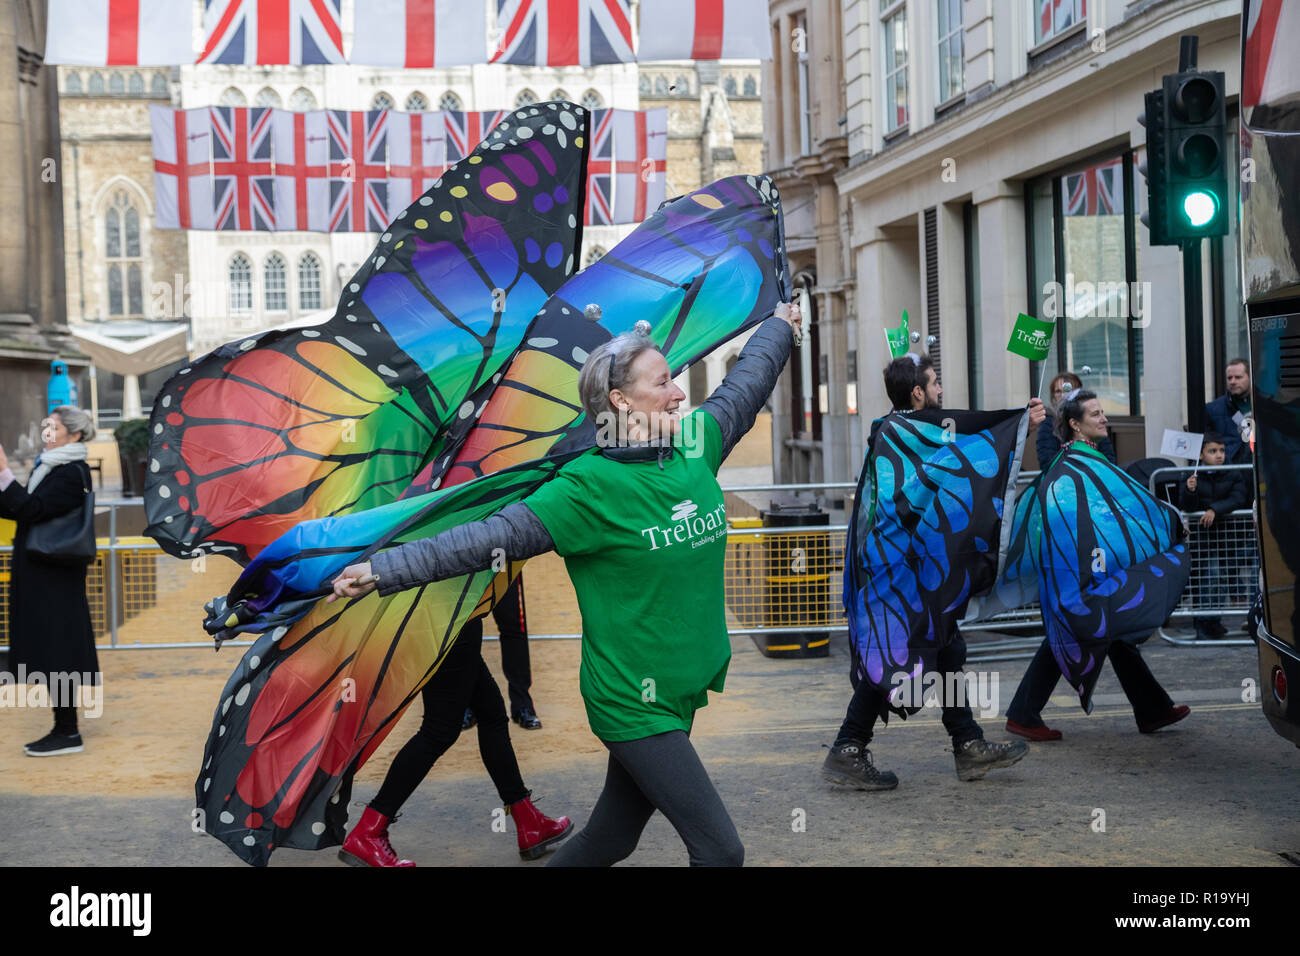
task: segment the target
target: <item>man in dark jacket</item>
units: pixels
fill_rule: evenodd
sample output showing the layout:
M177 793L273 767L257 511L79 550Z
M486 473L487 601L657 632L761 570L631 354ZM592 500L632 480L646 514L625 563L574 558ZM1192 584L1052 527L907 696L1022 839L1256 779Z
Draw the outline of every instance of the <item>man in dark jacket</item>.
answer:
M1242 471L1241 470L1209 471L1189 476L1180 490L1180 509L1185 512L1202 512L1190 542L1193 568L1199 578L1199 593L1194 601L1199 608L1222 606L1228 598L1224 575L1232 569L1221 566L1221 559L1229 542L1223 527L1225 516L1248 505L1248 496ZM1215 432L1206 432L1202 444L1200 464L1208 468L1225 464L1225 438ZM1194 619L1197 638L1223 638L1227 633L1218 617L1200 616Z
M1243 440L1243 432L1249 427L1247 423L1251 416L1251 382L1247 363L1244 358L1233 358L1226 366L1226 393L1207 404L1205 408L1207 430L1217 432L1223 439L1227 464L1249 464L1254 462L1248 439Z
M854 692L837 736L822 766L822 777L829 782L865 791L893 790L898 784L897 774L877 768L869 747L885 693L867 680L857 680L856 669L850 674ZM987 743L970 707L962 700L944 698L942 702L942 723L952 739L956 773L963 782L982 778L987 771L1013 765L1029 751L1024 742ZM885 387L892 406L891 414L906 414L942 407L942 388L930 357L910 353L894 360L884 370ZM949 686L951 675L963 671L967 645L958 630L937 655L937 671ZM888 415L872 422L864 468L871 469L878 435ZM1042 402L1036 398L1029 402L1029 428L1036 428L1047 414Z

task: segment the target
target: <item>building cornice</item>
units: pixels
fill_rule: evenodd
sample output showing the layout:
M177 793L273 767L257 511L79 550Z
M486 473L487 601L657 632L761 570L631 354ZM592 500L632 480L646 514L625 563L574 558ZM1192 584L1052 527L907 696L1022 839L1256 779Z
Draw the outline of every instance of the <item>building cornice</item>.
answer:
M1046 120L1059 114L1063 102L1104 99L1106 90L1125 83L1134 77L1151 73L1153 85L1158 84L1159 71L1169 68L1170 43L1189 31L1199 35L1203 46L1235 37L1239 32L1240 9L1232 3L1217 0L1190 7L1168 3L1152 7L1111 28L1107 33L1107 53L1096 54L1089 45L1035 69L1004 86L908 136L905 141L874 154L863 154L835 177L841 194L860 200L892 189L916 176L918 166L938 170L941 159L970 152L991 141L1004 140L1025 129L1027 137ZM1026 169L1017 173L1028 178L1040 170ZM1206 22L1206 10L1220 15ZM1134 118L1141 109L1141 103L1134 104ZM954 199L963 191L954 186Z

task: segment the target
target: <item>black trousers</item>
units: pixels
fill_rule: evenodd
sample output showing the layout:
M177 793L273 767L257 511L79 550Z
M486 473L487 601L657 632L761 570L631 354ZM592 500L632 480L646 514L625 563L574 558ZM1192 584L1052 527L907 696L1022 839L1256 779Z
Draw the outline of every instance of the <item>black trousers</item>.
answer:
M610 866L634 852L646 823L657 809L666 816L687 846L690 866L742 866L745 852L735 826L685 731L677 730L635 740L604 743L610 753L604 787L585 828L563 845L549 863L553 866Z
M835 741L837 745L852 740L860 741L864 746L871 742L875 725L888 693L864 679L857 683L844 720ZM958 706L956 701L948 701L945 695L941 714L943 724L956 747L972 740L983 738L983 732L974 718L971 708L964 704ZM936 670L942 676L959 672L965 664L967 649L963 636L957 631L947 646L936 654ZM944 679L941 692L946 695L950 682ZM856 660L850 678L856 673Z
M507 681L511 717L517 717L522 709L535 710L530 694L531 676L526 614L524 600L522 573L520 574L492 611L499 632L503 671Z
M1137 646L1117 639L1109 644L1107 655L1125 694L1131 703L1136 721L1140 724L1149 723L1166 715L1174 705L1172 700L1150 671ZM1041 713L1062 675L1048 642L1045 638L1025 673L1007 712L1009 719L1024 726L1034 727L1042 725Z
M424 714L419 730L399 751L370 807L386 817L393 817L427 775L437 760L455 742L461 731L465 708L472 708L478 720L477 728L480 755L505 807L528 797L509 737L509 723L502 696L481 655L482 624L479 618L464 627L440 668L421 690Z

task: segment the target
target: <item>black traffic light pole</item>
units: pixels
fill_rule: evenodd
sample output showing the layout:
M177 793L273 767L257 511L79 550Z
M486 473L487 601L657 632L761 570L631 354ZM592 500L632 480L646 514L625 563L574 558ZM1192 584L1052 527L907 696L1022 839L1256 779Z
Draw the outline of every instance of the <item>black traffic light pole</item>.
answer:
M1186 390L1188 405L1188 430L1194 433L1203 433L1205 420L1204 332L1203 328L1201 239L1184 239L1181 245L1183 262L1186 356ZM1179 73L1197 70L1197 36L1183 36L1180 40Z
M1205 388L1203 328L1201 239L1185 240L1182 244L1186 342L1186 390L1188 405L1188 431L1199 434L1203 432L1205 421Z

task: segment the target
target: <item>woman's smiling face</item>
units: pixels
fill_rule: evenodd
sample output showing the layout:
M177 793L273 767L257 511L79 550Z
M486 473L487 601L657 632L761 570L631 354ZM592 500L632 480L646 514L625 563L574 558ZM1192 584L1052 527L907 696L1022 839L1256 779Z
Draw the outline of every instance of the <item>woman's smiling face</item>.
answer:
M680 429L680 418L677 408L687 395L673 383L669 367L663 355L651 348L637 356L630 367L634 377L626 388L612 390L610 394L611 403L622 413L627 412L629 419L628 436L637 440L670 440Z

